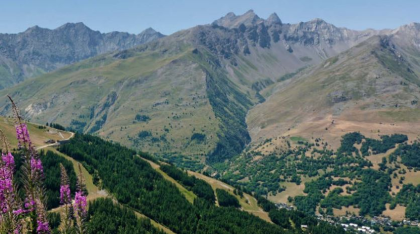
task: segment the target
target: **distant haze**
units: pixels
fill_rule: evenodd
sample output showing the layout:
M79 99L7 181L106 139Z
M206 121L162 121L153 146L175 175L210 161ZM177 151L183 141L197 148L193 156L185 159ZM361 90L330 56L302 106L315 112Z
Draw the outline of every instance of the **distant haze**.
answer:
M402 3L398 1L378 0L365 1L361 0L347 1L336 1L332 0L316 1L307 0L297 1L275 0L236 0L224 1L220 0L204 1L182 0L177 1L149 0L140 1L128 0L119 1L101 0L84 1L80 0L64 1L47 0L41 1L24 0L20 1L10 1L2 0L0 11L0 33L15 33L24 31L28 28L36 25L46 28L54 29L68 22L83 22L90 27L102 32L121 31L137 34L147 28L151 27L167 35L179 30L184 29L200 24L207 24L229 12L241 14L252 8L260 17L267 18L271 13L276 12L284 23L296 23L310 20L314 18L321 18L337 26L360 30L371 28L377 29L394 28L412 22L420 22L420 16L417 11L420 7L420 1L407 0Z

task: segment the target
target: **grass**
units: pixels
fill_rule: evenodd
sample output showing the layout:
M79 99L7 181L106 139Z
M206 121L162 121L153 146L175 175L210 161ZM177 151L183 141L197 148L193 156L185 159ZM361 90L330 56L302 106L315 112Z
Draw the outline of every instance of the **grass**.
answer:
M278 193L274 196L270 195L268 199L276 203L286 203L290 204L287 199L289 196L292 197L303 195L305 195L303 192L303 191L305 187L304 183L307 181L302 181L300 185L298 185L292 182L281 182L281 186L283 186L286 188L285 191Z
M152 219L151 219L143 214L140 213L136 211L134 211L134 212L138 218L145 218L150 220L152 225L156 228L161 230L168 234L175 234L175 232L174 232L168 228L157 222Z
M105 55L86 60L81 62L41 76L33 84L33 80L24 82L6 91L13 95L20 107L28 112L41 114L31 114L30 119L35 122L44 123L53 121L71 127L72 120L86 123L85 132L90 131L97 121L101 119L106 115L102 129L96 133L107 139L120 142L127 146L162 155L167 152L180 153L189 157L200 156L196 161L204 161L204 155L209 153L216 144L217 138L215 134L220 128L211 106L206 95L204 73L191 62L191 48L181 46L177 53L168 53L164 55L157 51L147 50L141 53L136 52L130 57L126 59L116 59L109 55ZM195 132L203 133L210 136L205 143L191 143L188 137ZM153 132L156 139L166 138L166 140L152 141L152 137L140 141L137 137L141 130ZM140 122L134 122L136 114L146 113L152 119L146 123ZM46 103L51 101L54 95L54 104L49 105L49 109L38 111ZM118 97L113 103L106 100L112 92ZM156 103L164 102L168 99L168 104L155 106ZM2 104L7 105L7 100L3 99ZM166 126L169 132L163 131ZM94 115L90 119L92 110Z
M241 57L241 60L244 61L246 65L256 71L258 71L258 68L252 63L247 59L245 57Z
M40 146L45 145L45 141L51 139L56 140L61 140L70 137L71 133L62 131L58 131L49 127L46 129L39 129L37 124L27 123L29 134L30 132L32 142L36 147ZM4 133L12 148L16 148L17 144L16 133L14 125L14 119L0 116L0 128ZM60 132L63 137L59 134ZM48 131L51 130L51 132Z
M307 67L303 67L299 69L294 72L290 73L288 73L280 77L277 81L278 82L280 82L288 80L293 78L294 77L306 68Z
M185 197L190 203L193 203L195 198L197 198L197 197L193 192L188 190L175 180L171 177L161 170L159 165L149 160L142 158L144 160L148 162L152 167L154 169L159 173L167 180L174 184L178 189Z
M333 212L335 216L345 216L346 214L346 212L348 212L352 214L358 215L360 211L360 209L358 208L352 207L354 206L350 206L348 207L343 207L340 209L333 208Z
M405 209L407 209L403 206L397 205L393 210L389 209L390 205L391 204L386 204L386 210L382 213L383 215L391 217L392 220L402 221L405 217Z
M306 56L298 58L303 62L308 62L312 61L312 58L308 57L309 56Z
M89 194L88 196L88 200L93 200L99 197L104 196L97 193L101 190L93 183L93 178L91 174L78 162L74 159L58 151L54 148L49 147L45 149L53 152L59 155L72 162L73 164L74 169L77 175L78 175L79 171L79 164L81 168L83 176L85 180L86 186L87 189Z
M405 165L401 164L399 165L402 171L403 168L406 172L405 174L401 174L397 173L397 177L395 179L392 175L391 177L391 181L392 187L391 192L393 192L396 194L400 191L404 184L412 184L415 186L419 185L420 183L420 171L408 170L408 169ZM405 177L405 179L401 185L399 182L401 177ZM399 189L397 189L397 186L399 186Z
M173 183L186 198L189 202L193 203L195 198L197 198L197 196L192 192L188 190L180 184L177 181L170 177L164 172L158 168L155 168L155 170L161 174L165 179Z
M308 140L302 137L298 136L291 136L290 139L291 141L296 142L300 141L304 142L308 142Z
M205 181L211 185L214 191L216 191L216 189L222 189L228 192L232 195L236 197L238 199L242 209L268 222L271 222L271 219L269 217L267 212L265 212L258 206L257 201L254 197L248 194L244 193L244 195L242 198L238 195L233 194L234 189L235 188L225 183L215 179L196 172L190 171L188 171L188 174L196 177Z
M419 109L399 108L395 110L391 110L381 111L379 112L379 116L395 121L402 122L407 121L405 122L410 122L419 121L420 119L420 111Z

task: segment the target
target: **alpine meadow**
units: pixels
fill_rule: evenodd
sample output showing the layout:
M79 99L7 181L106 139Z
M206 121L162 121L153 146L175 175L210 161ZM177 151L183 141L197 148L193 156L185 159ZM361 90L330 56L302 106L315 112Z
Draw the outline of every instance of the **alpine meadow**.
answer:
M163 233L173 234L250 233L330 234L377 233L420 234L420 22L413 10L418 3L384 3L374 0L380 10L390 12L388 16L369 13L377 11L361 1L333 3L328 0L316 6L299 9L291 7L300 4L284 0L282 5L270 0L264 6L248 1L219 2L220 10L204 2L182 1L176 4L159 1L141 4L156 15L147 13L131 0L114 3L106 0L100 5L78 1L73 5L63 1L62 6L47 0L36 5L28 2L28 6L5 3L8 16L18 9L33 13L13 22L0 23L0 136L2 156L0 162L0 233L62 234ZM276 13L266 14L271 9L280 11L288 18L316 16L313 20L295 23L283 22ZM241 14L230 12L222 17L212 14L223 9L244 9L244 6L261 10L266 17L260 17L253 9ZM318 15L346 24L371 29L355 30L324 21ZM396 14L410 21L397 27L386 26ZM137 35L127 26L148 25ZM28 29L19 33L9 30L29 23ZM167 35L154 30L166 24ZM124 31L104 32L120 26ZM100 28L102 32L89 28L90 24ZM48 27L34 26L39 21Z

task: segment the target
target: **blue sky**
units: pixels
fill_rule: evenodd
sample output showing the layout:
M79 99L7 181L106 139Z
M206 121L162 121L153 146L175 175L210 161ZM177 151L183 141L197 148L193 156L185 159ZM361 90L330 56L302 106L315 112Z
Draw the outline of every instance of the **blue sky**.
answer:
M276 12L284 23L294 23L310 20L314 18L321 18L337 26L360 30L368 28L380 29L387 28L394 28L412 22L420 22L420 1L416 0L392 1L384 0L254 0L149 0L25 0L0 0L0 33L15 33L23 31L32 26L36 25L47 28L55 28L67 22L83 22L91 28L102 32L119 31L138 33L150 26L163 33L168 34L200 24L207 24L229 12L241 14L252 8L262 19L268 17L272 12Z

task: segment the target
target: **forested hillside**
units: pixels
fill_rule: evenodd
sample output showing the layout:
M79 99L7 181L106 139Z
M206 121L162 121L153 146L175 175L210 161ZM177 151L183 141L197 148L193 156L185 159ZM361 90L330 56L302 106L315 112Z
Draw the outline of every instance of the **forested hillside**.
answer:
M107 189L120 203L140 212L166 226L177 233L289 233L293 233L294 228L300 231L300 226L286 228L266 222L257 217L232 207L216 207L214 201L214 193L206 182L187 175L172 166L162 166L163 171L196 193L197 197L192 205L183 195L176 186L166 180L145 161L140 158L137 153L118 144L111 143L94 136L76 134L69 143L61 146L60 151L82 163L93 173L97 172L99 177L100 185ZM217 191L218 200L227 200L223 196L230 196ZM322 229L331 228L340 234L343 230L337 229L325 224ZM307 225L312 226L322 225L315 219ZM140 153L140 155L150 158L147 154Z
M316 139L314 144L302 139L295 142L289 141L285 150L267 155L259 154L259 158L252 157L252 154L244 154L236 159L227 173L223 178L258 194L269 197L272 201L279 201L294 205L299 210L309 214L334 215L345 215L349 214L375 217L383 214L391 215L396 206L405 211L405 217L414 220L420 219L419 214L413 211L418 210L420 199L418 165L414 162L418 162L418 142L408 142L407 136L401 134L383 135L378 139L368 138L357 132L345 134L341 140L341 145L336 151L327 149L327 143L321 139ZM256 161L250 167L249 160Z

